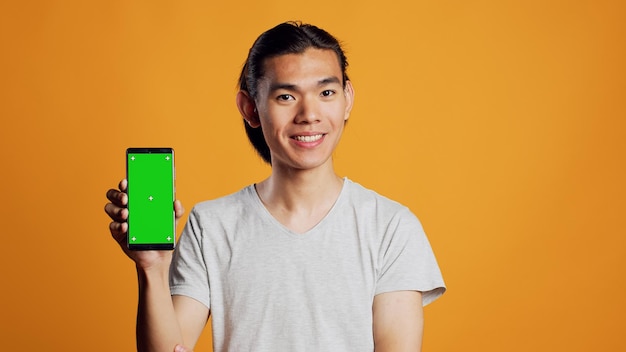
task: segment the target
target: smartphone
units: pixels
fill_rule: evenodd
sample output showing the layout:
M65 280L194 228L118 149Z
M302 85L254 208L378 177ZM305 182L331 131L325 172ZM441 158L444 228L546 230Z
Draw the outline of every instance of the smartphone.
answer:
M132 250L172 250L175 246L175 214L174 210L175 192L175 179L174 150L170 148L128 148L126 152L127 177L128 185L127 189L128 199L128 248Z

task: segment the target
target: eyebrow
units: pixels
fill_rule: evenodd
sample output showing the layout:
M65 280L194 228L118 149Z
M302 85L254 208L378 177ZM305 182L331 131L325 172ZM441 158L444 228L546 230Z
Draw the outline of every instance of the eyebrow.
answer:
M277 82L270 85L269 89L271 93L272 92L278 90L298 91L298 86L294 84ZM319 87L331 84L342 84L338 77L333 76L322 79L317 82L317 86Z

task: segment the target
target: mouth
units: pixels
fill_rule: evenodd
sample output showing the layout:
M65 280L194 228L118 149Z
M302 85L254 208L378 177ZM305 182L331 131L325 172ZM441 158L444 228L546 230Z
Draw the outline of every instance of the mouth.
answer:
M315 135L298 135L291 138L295 139L297 141L302 142L309 143L317 141L321 139L324 135L325 134L317 134Z

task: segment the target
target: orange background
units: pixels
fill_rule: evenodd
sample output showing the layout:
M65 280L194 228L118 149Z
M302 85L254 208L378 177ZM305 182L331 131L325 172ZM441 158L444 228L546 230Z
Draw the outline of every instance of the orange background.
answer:
M626 8L621 1L347 1L343 2L225 1L75 1L5 1L0 4L0 117L3 253L0 257L2 350L51 351L124 351L133 349L136 290L134 267L108 235L104 193L124 176L124 150L130 146L173 146L177 153L177 194L189 210L196 202L230 193L266 176L269 171L248 145L234 102L237 76L248 49L259 33L282 21L296 19L317 24L343 40L351 63L349 71L356 90L356 105L335 159L338 172L409 206L423 221L450 290L426 309L425 351L611 351L626 350L626 233L623 226L625 210L626 94ZM196 350L211 350L208 328Z

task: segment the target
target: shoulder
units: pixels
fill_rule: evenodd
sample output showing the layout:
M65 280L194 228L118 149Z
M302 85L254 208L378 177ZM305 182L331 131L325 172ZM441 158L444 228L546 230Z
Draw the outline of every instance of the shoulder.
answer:
M345 182L347 189L347 197L351 206L364 211L373 211L380 215L392 216L395 214L412 214L410 210L405 206L398 202L380 194L373 190L365 187L360 184L348 179Z
M353 216L359 224L363 224L365 228L374 229L374 232L385 237L390 236L414 236L416 233L423 234L423 228L421 223L417 216L406 206L398 202L380 194L357 183L346 179L347 192L346 193L346 208L349 213L343 213L344 217Z
M229 218L236 218L242 215L250 206L254 201L252 192L254 192L254 186L250 185L234 193L214 199L200 202L195 205L190 213L190 217L198 220L209 219L213 220L216 218L228 217Z

